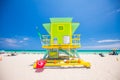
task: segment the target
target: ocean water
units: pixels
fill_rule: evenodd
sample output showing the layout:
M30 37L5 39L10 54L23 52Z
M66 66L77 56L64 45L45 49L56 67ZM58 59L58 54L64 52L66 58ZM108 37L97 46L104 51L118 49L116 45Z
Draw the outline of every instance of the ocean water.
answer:
M34 54L42 54L46 53L46 50L0 50L0 52L12 53L16 53L21 54L21 53ZM78 50L76 51L80 54L100 54L98 53L107 54L112 53L112 50ZM117 50L117 53L120 54L120 50Z
M112 53L112 50L79 50L76 52L79 52L79 54L98 54L102 53L103 54L107 54ZM116 50L117 53L120 54L120 50Z

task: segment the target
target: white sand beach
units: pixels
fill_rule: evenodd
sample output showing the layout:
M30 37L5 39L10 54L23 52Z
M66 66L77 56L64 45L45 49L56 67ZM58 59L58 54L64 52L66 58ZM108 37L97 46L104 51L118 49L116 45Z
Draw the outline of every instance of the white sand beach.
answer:
M0 80L120 80L120 55L115 56L106 54L105 57L100 57L99 55L91 54L81 54L80 57L86 61L90 62L92 66L91 67L90 69L82 68L77 68L59 69L44 69L44 71L42 72L35 72L35 69L33 69L32 65L35 60L39 59L44 55L40 54L19 54L16 56L5 56L8 54L1 54L0 56L2 56L2 61L0 61Z

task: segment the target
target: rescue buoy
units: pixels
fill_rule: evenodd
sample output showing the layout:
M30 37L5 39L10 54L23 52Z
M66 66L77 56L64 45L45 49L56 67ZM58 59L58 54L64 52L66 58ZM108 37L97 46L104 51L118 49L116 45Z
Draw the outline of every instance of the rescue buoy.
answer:
M46 61L44 60L38 60L36 63L36 68L44 68L44 67L46 63Z

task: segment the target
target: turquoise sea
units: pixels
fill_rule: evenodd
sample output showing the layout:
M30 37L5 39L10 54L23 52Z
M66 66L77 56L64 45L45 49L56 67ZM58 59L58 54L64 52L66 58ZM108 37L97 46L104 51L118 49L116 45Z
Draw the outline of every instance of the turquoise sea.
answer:
M45 50L0 50L0 52L13 53L15 52L19 54L23 53L36 54L43 54L47 51ZM97 54L101 53L106 54L112 53L112 50L78 50L76 51L80 54ZM120 54L120 50L117 50L117 53Z

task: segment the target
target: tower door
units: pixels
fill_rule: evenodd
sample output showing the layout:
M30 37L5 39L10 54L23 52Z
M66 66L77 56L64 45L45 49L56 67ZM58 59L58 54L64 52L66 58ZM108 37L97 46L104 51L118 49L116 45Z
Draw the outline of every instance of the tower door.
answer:
M63 38L64 44L69 44L70 42L70 36L64 36Z
M58 44L57 38L54 38L54 44Z

